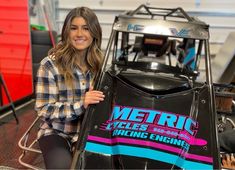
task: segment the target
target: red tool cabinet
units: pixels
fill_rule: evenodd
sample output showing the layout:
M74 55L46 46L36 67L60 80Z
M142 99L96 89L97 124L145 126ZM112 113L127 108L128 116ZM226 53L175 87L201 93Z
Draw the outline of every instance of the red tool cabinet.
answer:
M17 101L31 95L33 93L32 72L31 42L30 41L30 28L28 6L28 0L0 0L0 71L7 87L13 102ZM10 103L7 99L6 94L1 86L0 99L0 108L8 105Z

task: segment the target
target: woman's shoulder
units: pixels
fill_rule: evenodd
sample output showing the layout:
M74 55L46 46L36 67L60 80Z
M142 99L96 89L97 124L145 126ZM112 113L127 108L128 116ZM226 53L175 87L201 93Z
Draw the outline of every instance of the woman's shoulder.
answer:
M55 61L53 57L54 56L48 56L46 57L41 61L40 66L41 69L49 71L54 75L60 74L59 73L58 69L55 63Z
M45 57L45 58L41 60L40 65L43 66L51 68L49 67L55 67L53 56L49 56Z

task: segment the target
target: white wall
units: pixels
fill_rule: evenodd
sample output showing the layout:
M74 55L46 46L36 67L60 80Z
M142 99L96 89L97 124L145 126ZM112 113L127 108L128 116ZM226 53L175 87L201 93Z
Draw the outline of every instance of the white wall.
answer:
M145 4L157 7L171 8L182 7L186 11L192 16L197 16L201 20L205 22L210 25L210 42L211 54L216 54L228 35L230 31L235 31L235 0L177 0L140 0L58 0L58 11L57 22L60 30L62 25L65 17L69 10L75 7L80 6L86 6L94 10L98 17L102 27L103 31L103 41L102 48L105 49L111 30L111 26L113 22L115 16L127 10L132 10L136 8L141 4Z

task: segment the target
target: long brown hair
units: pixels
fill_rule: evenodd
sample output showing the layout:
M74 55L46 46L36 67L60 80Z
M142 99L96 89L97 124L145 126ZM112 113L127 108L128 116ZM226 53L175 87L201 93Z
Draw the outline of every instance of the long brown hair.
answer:
M75 8L70 11L66 17L62 28L61 39L59 43L53 48L49 51L49 56L51 56L55 61L56 65L57 65L60 72L64 75L66 83L69 85L72 85L73 73L74 66L76 66L76 59L77 51L72 45L69 39L69 34L71 26L72 20L76 17L82 17L86 22L91 35L93 37L93 41L87 50L87 54L85 58L86 65L93 75L93 78L97 78L96 77L101 67L103 60L103 55L101 51L102 31L97 17L94 12L90 9L86 7L78 7L80 8Z

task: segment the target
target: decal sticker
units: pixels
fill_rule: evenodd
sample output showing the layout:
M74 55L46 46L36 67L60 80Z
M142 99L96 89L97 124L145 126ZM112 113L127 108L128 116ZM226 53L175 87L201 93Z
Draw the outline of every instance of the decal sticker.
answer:
M191 30L187 29L182 29L178 30L175 28L170 28L171 33L176 36L183 37L189 37L189 31Z
M127 29L129 31L143 31L144 30L144 26L142 25L132 24L128 24Z
M212 157L210 157L188 153L190 146L202 146L207 144L207 140L196 138L196 136L198 129L198 122L194 120L189 116L173 113L163 111L144 108L139 108L115 105L108 120L100 125L100 130L106 131L111 134L111 138L107 138L89 135L88 138L88 142L86 143L85 150L92 152L115 155L119 154L121 155L136 156L165 162L176 165L183 168L189 169L193 166L197 169L213 169L212 164Z

